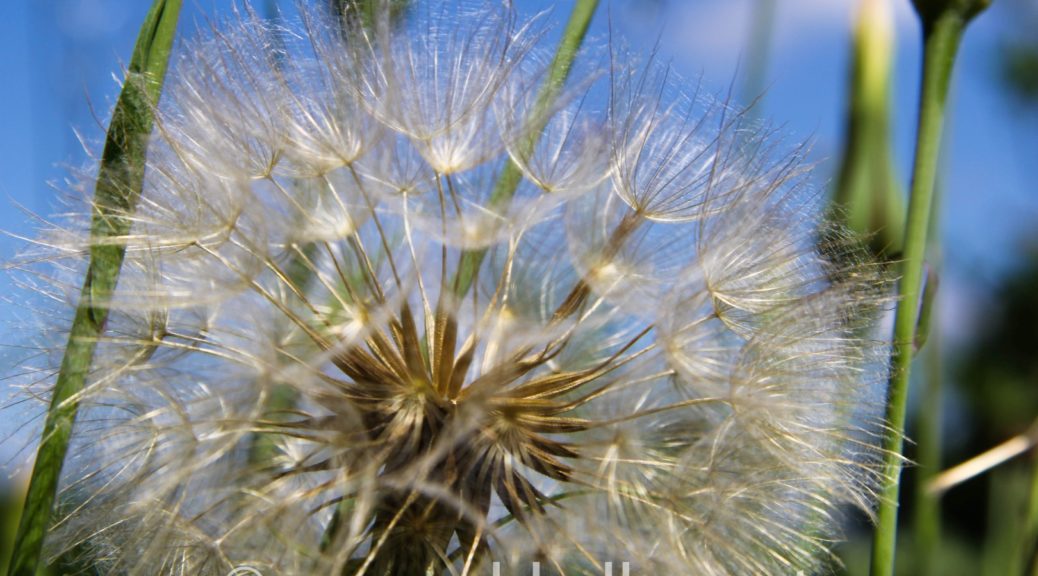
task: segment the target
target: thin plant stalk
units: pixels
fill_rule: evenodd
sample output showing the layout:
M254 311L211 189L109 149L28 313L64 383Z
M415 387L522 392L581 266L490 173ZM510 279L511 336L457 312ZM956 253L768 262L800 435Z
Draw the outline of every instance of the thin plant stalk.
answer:
M600 0L577 0L572 11L553 59L548 77L538 93L533 116L543 123L548 121L543 112L549 108L559 95L569 75L573 63L587 32L589 26ZM486 254L485 249L465 251L460 261L453 286L454 294L460 296L467 293ZM521 170L510 160L504 167L489 198L492 205L499 205L509 201L514 194L522 178ZM533 135L519 145L532 149L536 144L536 137L541 131L543 126L530 126L527 133Z
M884 473L888 482L881 494L872 549L871 576L892 576L894 570L904 430L911 363L914 354L924 273L924 264L948 90L955 59L963 33L969 21L989 4L991 0L914 0L922 24L923 40L923 63L915 154L906 228L899 301L896 309L891 380L886 414L889 430L883 446L887 451Z
M747 53L747 70L742 90L744 102L756 102L764 94L768 63L768 58L775 26L776 0L757 0L751 15L751 32L748 38ZM750 109L751 113L760 111L759 105Z
M1038 442L1038 421L1027 431L1017 435L982 453L944 471L932 479L927 488L928 492L940 495L954 487L981 475L985 474L1010 461L1034 449Z
M148 137L153 126L153 111L161 92L181 6L181 0L155 0L142 26L128 69L128 75L116 105L106 138L93 204L90 261L46 418L19 524L8 576L34 576L40 564L42 548L55 503L59 479L77 413L79 397L89 373L97 343L104 330L108 315L108 302L117 284L126 248L117 241L128 234L131 224L129 216L135 209L142 185Z

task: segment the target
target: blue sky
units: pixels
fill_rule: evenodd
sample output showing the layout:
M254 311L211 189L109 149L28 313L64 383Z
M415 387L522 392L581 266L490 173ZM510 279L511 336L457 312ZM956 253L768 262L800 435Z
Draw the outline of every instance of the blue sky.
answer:
M67 189L68 168L86 166L89 157L75 136L78 130L93 151L98 151L104 124L119 89L116 80L129 56L138 28L150 2L143 0L7 0L0 4L0 74L6 85L0 92L0 229L14 235L32 235L34 225L20 207L45 216L59 209L58 194ZM1034 223L1038 221L1038 199L1034 193L1034 165L1038 158L1038 118L1017 108L1001 92L996 64L996 48L1012 32L1014 0L1000 0L971 27L964 42L950 104L949 141L942 178L946 190L942 228L947 262L942 285L946 326L954 333L968 333L983 314L986 292L1012 264L1025 242L1035 243ZM762 115L785 129L792 140L813 139L815 159L820 162L818 186L826 186L839 158L851 22L858 0L780 0ZM703 77L715 89L722 89L732 80L744 51L752 0L604 0L591 30L602 37L610 30L647 52L659 38L661 54L689 78ZM898 49L895 79L895 145L902 181L907 181L911 156L919 54L919 31L907 0L894 0ZM207 13L226 13L230 1L188 0L182 17L181 32L188 35ZM0 277L0 326L17 329L13 312L24 307L28 296L12 289L9 279ZM547 17L562 22L571 6L571 1L515 0L524 13L553 8ZM21 244L14 237L0 237L0 259L11 259ZM0 440L10 433L9 413L0 412ZM0 470L17 442L0 443ZM10 392L0 383L0 404Z

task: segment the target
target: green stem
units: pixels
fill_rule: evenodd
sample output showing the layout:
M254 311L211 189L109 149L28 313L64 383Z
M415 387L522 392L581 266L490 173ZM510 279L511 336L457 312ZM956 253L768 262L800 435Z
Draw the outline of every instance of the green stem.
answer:
M569 19L551 65L549 76L539 90L532 117L541 125L530 126L529 132L532 136L521 144L531 150L536 144L536 139L550 116L545 113L558 96L565 83L600 0L577 0ZM453 288L456 295L461 296L467 293L486 254L486 249L464 251L459 265ZM509 161L504 168L491 194L490 203L496 205L509 201L514 194L521 180L521 172L514 162Z
M91 230L90 261L48 411L19 525L8 576L34 576L40 564L42 548L54 506L62 466L67 452L81 392L89 372L97 342L102 334L108 315L108 304L117 283L126 248L115 240L127 236L143 181L147 142L153 123L153 111L161 92L182 0L155 0L140 31L128 71L128 76L118 100L107 135L95 192Z
M911 365L919 312L925 254L946 102L951 75L960 40L968 21L987 3L983 0L950 2L935 0L915 0L923 29L923 64L915 156L905 235L905 243L899 299L895 320L892 369L886 418L889 430L883 446L887 452L883 473L887 483L881 494L873 543L871 576L893 576L896 543L900 479L905 418Z
M742 95L745 102L753 102L762 97L766 87L765 82L768 65L768 60L775 24L776 0L757 0L751 15L751 32L748 39L747 54L747 70L743 86ZM751 113L757 113L760 108L759 104L751 109Z

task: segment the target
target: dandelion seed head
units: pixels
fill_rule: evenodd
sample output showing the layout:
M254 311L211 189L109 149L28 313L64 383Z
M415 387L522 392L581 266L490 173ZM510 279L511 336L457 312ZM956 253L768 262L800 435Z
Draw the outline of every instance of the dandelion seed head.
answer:
M237 564L281 574L477 574L496 560L515 572L534 559L558 573L583 573L611 560L658 573L765 574L822 566L837 535L841 506L870 507L879 477L874 398L883 381L882 346L870 339L888 280L823 219L801 154L734 107L681 80L654 58L640 65L612 47L606 60L585 54L587 71L557 87L551 103L540 98L551 65L541 45L548 16L523 21L507 5L418 4L395 23L386 14L365 25L318 11L306 12L298 29L273 27L250 13L183 44L158 110L140 205L130 218L126 262L77 423L77 458L67 466L63 516L51 545L76 549L120 573L224 574ZM56 237L50 262L79 269L90 239L76 234Z

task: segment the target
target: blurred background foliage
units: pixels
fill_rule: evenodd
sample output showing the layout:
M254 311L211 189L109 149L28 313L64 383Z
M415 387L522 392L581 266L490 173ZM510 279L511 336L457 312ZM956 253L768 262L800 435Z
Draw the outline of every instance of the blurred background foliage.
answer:
M1009 94L1016 98L1019 104L1025 107L1029 107L1034 111L1038 111L1038 32L1038 3L1021 0L1009 0L1018 3L1019 19L1015 19L1005 40L1001 43L997 69L1001 71L1001 81Z
M897 573L905 575L980 576L1038 576L1038 461L1033 447L1020 456L953 487L938 499L929 500L924 484L940 471L1020 435L1035 437L1038 425L1038 226L1032 233L1012 240L1013 254L992 254L1001 263L996 273L976 274L966 296L983 295L971 303L971 321L961 320L962 292L937 293L935 334L917 360L914 402L910 410L909 437L921 441L908 445L906 456L916 464L905 469ZM906 98L895 96L916 88L895 83L908 39L898 38L889 13L869 11L887 0L856 0L855 21L846 45L845 74L825 89L845 94L841 116L820 121L842 126L838 143L820 163L828 172L835 213L869 237L872 249L883 258L897 261L908 171L898 160L911 151L898 150L898 137L914 119L914 110L901 109ZM1007 107L1016 118L1014 139L1028 143L1019 154L1034 154L1038 134L1038 4L1035 0L996 0L997 11L981 17L997 20L991 48L964 58L984 58L991 90L1000 95L988 105ZM113 2L48 0L30 4L29 17L39 28L50 17L67 31L52 38L65 51L34 61L34 65L100 77L113 69L111 47L101 39L123 35L138 24L124 15L114 15L106 25L86 11L92 4L119 5ZM782 120L781 102L770 102L772 81L783 73L770 51L776 34L784 23L779 0L744 0L748 9L731 13L747 17L738 80L742 99ZM27 442L8 428L0 431L8 444L0 481L0 576L6 568L23 489L23 468L11 464L25 455L10 445ZM710 17L719 3L706 0L616 0L607 18L631 17L628 26L643 26L646 39L661 33L655 24L677 9ZM855 518L832 571L853 576L867 574L870 531L866 518ZM56 126L64 131L83 122L83 92L91 93L92 84L77 75L82 87L58 98ZM931 257L931 281L955 274L962 262L941 245L939 233ZM69 152L68 140L44 133L33 144L50 162ZM291 0L255 2L272 19L291 8ZM1015 190L1016 195L1033 196L1036 166L1027 158L1026 190ZM65 563L51 570L55 574L93 574L91 568ZM1002 225L992 218L971 233L981 235ZM344 15L364 21L370 17L363 8ZM957 101L953 86L951 108L977 103ZM532 9L542 9L552 3L531 0ZM981 147L990 143L974 140L963 145ZM908 0L890 0L892 5L909 4ZM25 59L28 52L4 56ZM28 207L46 213L42 203ZM405 11L406 1L393 4ZM339 6L343 0L322 0Z

